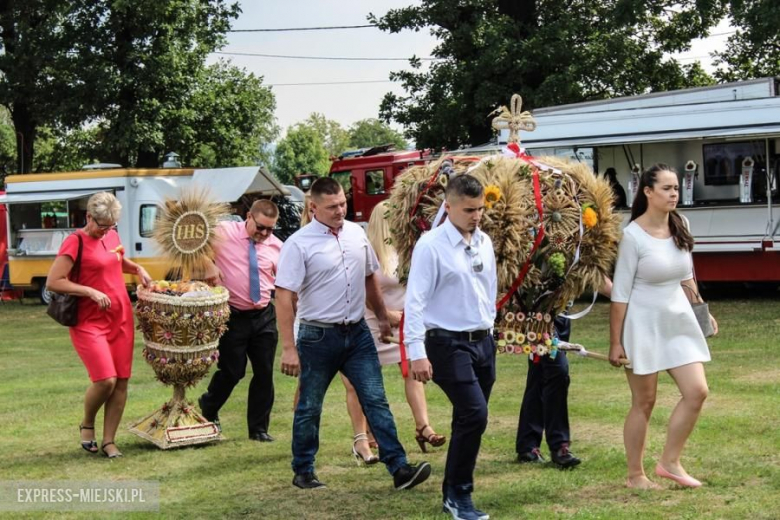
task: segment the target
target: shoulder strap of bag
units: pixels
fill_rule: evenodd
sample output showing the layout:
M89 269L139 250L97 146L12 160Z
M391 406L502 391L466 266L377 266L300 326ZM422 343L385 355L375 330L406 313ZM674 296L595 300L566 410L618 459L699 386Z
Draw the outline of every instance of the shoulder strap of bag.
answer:
M693 295L694 299L691 303L694 304L698 303L702 303L703 301L698 292L691 287L685 284L681 284L684 290L687 290Z
M83 241L79 231L75 231L79 242L77 257L71 270L71 281L77 282L80 276L80 272L82 255L83 245Z

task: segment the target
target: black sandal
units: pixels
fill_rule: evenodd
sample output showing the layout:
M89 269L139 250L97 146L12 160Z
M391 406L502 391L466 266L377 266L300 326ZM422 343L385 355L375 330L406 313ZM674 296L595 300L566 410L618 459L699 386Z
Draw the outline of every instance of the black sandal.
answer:
M82 448L90 453L98 453L97 441L93 439L88 441L81 440L80 444ZM79 432L81 433L82 430L94 430L94 426L87 426L79 425Z
M105 451L105 447L112 445L116 446L116 444L112 441L102 444L101 449L102 452L108 459L122 457L123 455L121 452L117 451L117 452L113 454L109 454Z

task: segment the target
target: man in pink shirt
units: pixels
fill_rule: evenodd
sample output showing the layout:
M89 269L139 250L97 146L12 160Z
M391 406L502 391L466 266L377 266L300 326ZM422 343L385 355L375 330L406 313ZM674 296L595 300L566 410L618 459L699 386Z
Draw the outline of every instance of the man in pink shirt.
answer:
M270 414L274 401L273 366L278 339L275 310L271 303L282 242L272 234L278 218L278 207L270 200L256 200L250 209L244 222L225 221L220 223L217 231L221 239L218 246L215 263L223 284L230 292L229 303L231 311L227 332L220 339L218 365L206 392L198 400L203 416L219 425L218 413L239 381L244 377L248 358L252 364L253 376L249 386L247 416L249 439L271 443L273 438L268 432Z

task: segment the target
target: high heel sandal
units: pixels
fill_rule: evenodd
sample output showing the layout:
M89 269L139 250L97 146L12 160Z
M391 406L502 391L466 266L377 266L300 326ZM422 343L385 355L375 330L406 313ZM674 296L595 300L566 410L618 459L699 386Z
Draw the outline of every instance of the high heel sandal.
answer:
M380 461L377 456L372 454L366 458L362 457L364 456L358 452L356 446L358 442L363 441L368 441L368 437L366 433L359 433L354 436L353 441L352 450L352 454L355 459L357 465L360 466L362 463L366 465L371 465L375 464Z
M428 443L435 447L439 447L446 443L446 437L443 435L436 434L430 426L426 424L422 427L416 430L416 435L415 439L423 453L427 453L427 448L425 444ZM422 435L426 428L434 432L427 436Z
M117 449L116 453L113 454L109 454L109 453L105 451L105 448L110 445L114 445L116 448L116 444L112 441L104 443L101 446L101 450L104 455L109 459L121 457L124 455Z
M82 440L81 439L80 444L83 449L93 454L98 452L97 443L95 439L86 441ZM94 426L87 426L79 425L79 432L81 433L82 430L94 430Z

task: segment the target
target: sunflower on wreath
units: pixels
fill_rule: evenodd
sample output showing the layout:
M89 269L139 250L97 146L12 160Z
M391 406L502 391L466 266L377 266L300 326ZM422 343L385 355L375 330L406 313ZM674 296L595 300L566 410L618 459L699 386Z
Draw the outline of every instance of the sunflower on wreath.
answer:
M497 203L502 197L502 192L499 186L492 184L485 187L484 191L484 195L485 205L488 210L492 209L493 205Z

